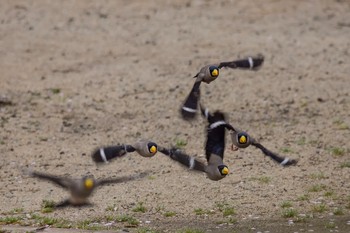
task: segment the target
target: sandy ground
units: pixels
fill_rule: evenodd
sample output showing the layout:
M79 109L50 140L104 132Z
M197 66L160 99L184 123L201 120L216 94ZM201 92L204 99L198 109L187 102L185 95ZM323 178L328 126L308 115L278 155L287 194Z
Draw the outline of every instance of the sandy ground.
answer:
M107 215L127 214L141 221L139 227L127 229L135 232L147 229L172 232L187 228L221 232L260 231L280 232L277 225L309 224L316 221L324 231L350 232L350 119L349 115L350 107L350 2L345 0L280 1L276 0L256 1L126 1L0 1L0 157L0 179L1 183L0 208L2 218L13 215L15 209L26 215L36 213L46 216L74 221L103 218ZM283 168L262 155L260 151L252 147L234 152L226 148L225 161L231 172L226 178L218 182L209 181L204 174L190 172L159 153L154 158L144 158L132 153L105 166L96 167L89 155L98 146L134 142L139 138L150 139L163 146L173 145L180 141L186 142L185 151L203 159L206 122L201 117L190 123L182 120L179 115L179 107L193 85L192 77L204 65L214 62L231 60L259 53L264 54L266 59L263 68L257 72L223 69L218 79L209 85L202 85L202 100L208 108L226 111L232 124L247 131L272 150L300 160L296 167ZM90 200L96 205L86 208L67 208L46 214L40 213L42 199L60 201L68 194L51 184L27 177L19 171L23 166L54 174L79 177L89 173L98 178L128 175L146 171L150 172L148 178L100 188ZM282 213L291 209L298 211L294 217L285 218ZM146 209L145 213L132 211L141 202ZM224 208L234 208L235 215L224 216ZM177 215L165 217L170 211ZM296 227L293 231L303 231Z

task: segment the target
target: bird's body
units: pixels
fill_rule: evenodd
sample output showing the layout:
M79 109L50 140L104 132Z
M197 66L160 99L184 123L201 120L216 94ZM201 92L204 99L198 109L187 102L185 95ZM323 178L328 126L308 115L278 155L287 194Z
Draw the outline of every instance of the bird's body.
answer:
M237 69L258 70L262 65L264 61L263 55L259 54L253 57L248 57L243 59L226 62L222 62L214 64L203 66L199 71L194 77L196 79L194 84L190 92L186 98L182 106L181 110L181 114L184 119L189 120L194 118L196 114L200 96L200 86L202 82L208 84L217 79L219 75L219 70L226 67L228 68Z
M70 192L70 197L59 203L54 207L64 207L69 205L74 206L81 206L89 204L88 199L92 194L94 190L98 187L106 184L119 183L126 182L140 177L142 176L131 176L125 177L127 176L117 178L107 179L95 179L91 176L85 176L81 178L75 179L68 177L64 177L56 176L51 174L38 172L34 171L30 171L29 175L33 177L51 182L65 189Z
M130 144L124 144L113 146L108 146L99 148L94 151L91 156L95 163L103 163L103 162L107 163L111 160L126 155L127 153L136 152L143 157L153 157L157 152L157 148L158 148L157 144L148 140L142 139L139 140L133 144L129 145Z
M263 154L269 157L276 162L283 166L288 166L297 164L297 160L286 157L283 157L269 150L256 140L247 133L236 128L230 132L231 136L232 144L237 148L246 148L251 145L259 149L263 152Z
M215 143L208 143L214 145L220 145L221 142L221 147L217 147L211 146L217 151L216 154L218 154L225 146L223 143L225 142L224 138L220 138L224 133L218 131L224 131L227 129L230 131L232 143L236 148L246 148L251 145L261 150L263 154L269 157L283 166L295 165L298 161L296 160L285 157L283 157L271 151L266 148L245 132L233 127L232 125L226 122L225 117L220 117L221 112L218 116L218 112L214 112L214 115L210 114L209 110L200 105L202 115L206 117L210 121L212 117L217 115L217 120L209 125L208 130L211 128L215 128L211 134L212 138L208 136L209 139ZM216 127L221 125L223 127Z
M205 145L205 152L206 156L207 164L200 161L191 156L190 156L175 148L168 150L160 147L159 151L168 156L172 159L191 169L203 172L205 172L207 176L210 180L217 181L223 179L229 172L228 168L223 162L225 146L225 128L227 125L223 123L226 117L220 112L215 112L215 114L207 117L208 121L206 142Z

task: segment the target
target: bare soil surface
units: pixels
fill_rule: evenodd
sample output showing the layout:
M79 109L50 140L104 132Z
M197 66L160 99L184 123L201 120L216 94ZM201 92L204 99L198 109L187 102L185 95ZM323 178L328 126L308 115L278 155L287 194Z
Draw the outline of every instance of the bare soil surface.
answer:
M0 1L0 211L0 226L14 232L29 231L41 226L52 225L51 232L83 232L90 229L108 229L119 232L213 232L350 232L350 19L350 2L345 0L277 1L206 1L202 0L146 1L42 1ZM180 119L179 108L194 83L193 77L201 67L210 63L232 60L259 53L265 54L265 63L258 72L223 69L215 82L201 87L203 103L212 110L218 109L227 112L231 124L248 132L271 150L299 160L298 166L283 168L252 147L233 152L227 145L224 162L230 167L230 174L223 180L216 182L208 180L204 174L189 171L160 153L151 158L143 158L133 152L104 166L95 166L89 155L97 147L122 143L132 143L141 138L149 139L164 147L182 142L187 153L203 159L206 121L199 116L193 123ZM29 167L39 171L75 177L92 174L97 178L117 177L149 171L148 178L99 188L91 199L94 206L83 208L67 208L49 213L41 213L42 200L60 201L69 194L50 183L27 177L20 170ZM135 219L138 224L120 220L119 216ZM84 230L56 229L68 226ZM31 225L25 229L20 225Z

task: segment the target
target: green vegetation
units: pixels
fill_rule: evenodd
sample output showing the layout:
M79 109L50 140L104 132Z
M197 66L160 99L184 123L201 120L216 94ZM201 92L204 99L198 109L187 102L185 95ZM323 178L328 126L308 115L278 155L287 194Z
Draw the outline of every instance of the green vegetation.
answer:
M254 181L258 181L259 183L266 184L270 183L271 179L271 177L266 176L262 176L260 177L251 177L250 180Z
M341 130L346 130L350 129L350 127L342 120L338 119L334 121L333 122L333 123L336 128L336 129Z
M305 195L301 195L298 199L300 201L308 201L310 198L309 194L303 194Z
M332 147L328 149L330 153L334 156L343 156L345 154L346 150L346 149L338 147Z
M139 225L139 221L133 217L132 217L128 215L121 215L117 217L116 216L116 221L119 222L125 222L127 223L131 226L137 226Z
M185 229L183 229L176 232L178 233L204 233L205 231L198 229L187 228Z
M308 191L311 192L319 192L326 189L326 186L321 184L315 184L317 185L312 185L314 186L310 187Z
M50 92L54 94L58 94L62 91L61 90L60 88L52 88L48 90L52 91Z
M289 201L285 201L281 203L281 207L284 208L291 208L292 207L292 203Z
M199 209L195 209L194 211L196 215L206 215L211 214L210 210L205 210L201 208L197 208Z
M50 200L43 200L41 206L41 212L44 213L48 213L53 212L54 208L56 204L54 201Z
M136 206L136 207L131 210L134 212L140 212L145 213L147 210L145 206L144 207L143 202L139 202Z
M284 147L279 150L283 153L293 153L294 152L291 148L287 147Z
M292 208L287 208L289 209L284 209L282 212L282 216L285 218L293 218L297 216L298 214L297 210L296 210Z
M312 209L314 211L312 212L318 213L322 213L326 211L328 209L326 205L322 203L323 204L314 205Z
M344 215L344 212L342 208L336 208L333 212L333 214L337 216Z
M19 216L5 216L7 217L0 218L0 223L8 224L12 224L19 223L22 219L23 221L23 218Z
M310 178L313 179L318 179L319 180L328 178L323 174L325 173L321 172L318 172L320 173L316 173L310 174Z
M168 211L163 214L165 217L172 217L176 215L176 212Z
M350 168L350 161L346 162L344 162L340 164L340 167L343 168Z
M175 145L177 146L175 147L180 149L183 148L187 145L187 141L182 139L177 138L176 141Z

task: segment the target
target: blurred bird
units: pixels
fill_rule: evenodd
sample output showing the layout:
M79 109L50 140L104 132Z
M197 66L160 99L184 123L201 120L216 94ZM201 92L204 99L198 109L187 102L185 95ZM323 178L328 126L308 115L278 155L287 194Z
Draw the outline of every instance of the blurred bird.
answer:
M143 157L152 157L157 153L158 149L158 147L156 143L146 140L142 139L131 145L124 144L113 146L102 147L98 149L95 150L92 154L92 158L95 163L100 163L104 162L107 163L111 160L125 155L130 152L136 152Z
M203 81L208 84L216 79L219 75L219 70L224 67L236 69L241 69L258 70L262 65L264 61L264 56L260 54L256 55L258 56L244 58L244 59L227 62L222 62L217 64L213 64L202 67L198 73L193 77L197 79L196 80L189 94L186 98L182 106L181 111L182 118L188 120L192 119L195 117L200 96L200 86Z
M206 155L207 165L175 148L169 150L164 148L159 147L159 151L189 168L206 173L208 178L211 180L217 181L222 179L229 173L229 169L223 162L224 153L225 147L225 128L229 127L231 126L225 123L225 117L223 113L217 111L212 115L208 113L207 116L208 121L207 132L207 136L205 146L205 151Z
M271 151L266 148L261 144L258 142L247 133L236 128L233 128L235 129L230 131L232 142L233 143L232 148L234 150L240 148L245 148L251 145L259 149L263 152L263 154L269 157L276 162L283 166L285 166L296 165L298 161L294 159L291 159L287 157L283 157Z
M79 179L73 179L69 177L61 177L45 173L38 172L34 171L28 171L27 173L31 176L40 179L46 180L52 182L61 187L69 191L70 193L70 197L55 205L55 207L65 207L70 205L73 206L80 206L89 205L88 199L96 188L103 185L115 183L121 183L133 180L144 177L146 173L139 174L138 176L125 176L117 178L107 179L94 179L93 176L85 176Z
M221 124L225 126L225 128L229 130L230 132L233 145L232 146L232 150L236 150L239 148L245 148L251 145L252 145L260 149L264 154L280 164L280 165L284 166L288 166L297 164L297 160L292 159L285 157L283 157L277 154L272 152L266 148L245 132L233 127L233 126L229 124L224 120L224 119L220 122L216 124ZM201 111L203 116L207 117L205 118L211 117L209 110L205 108L200 104Z

